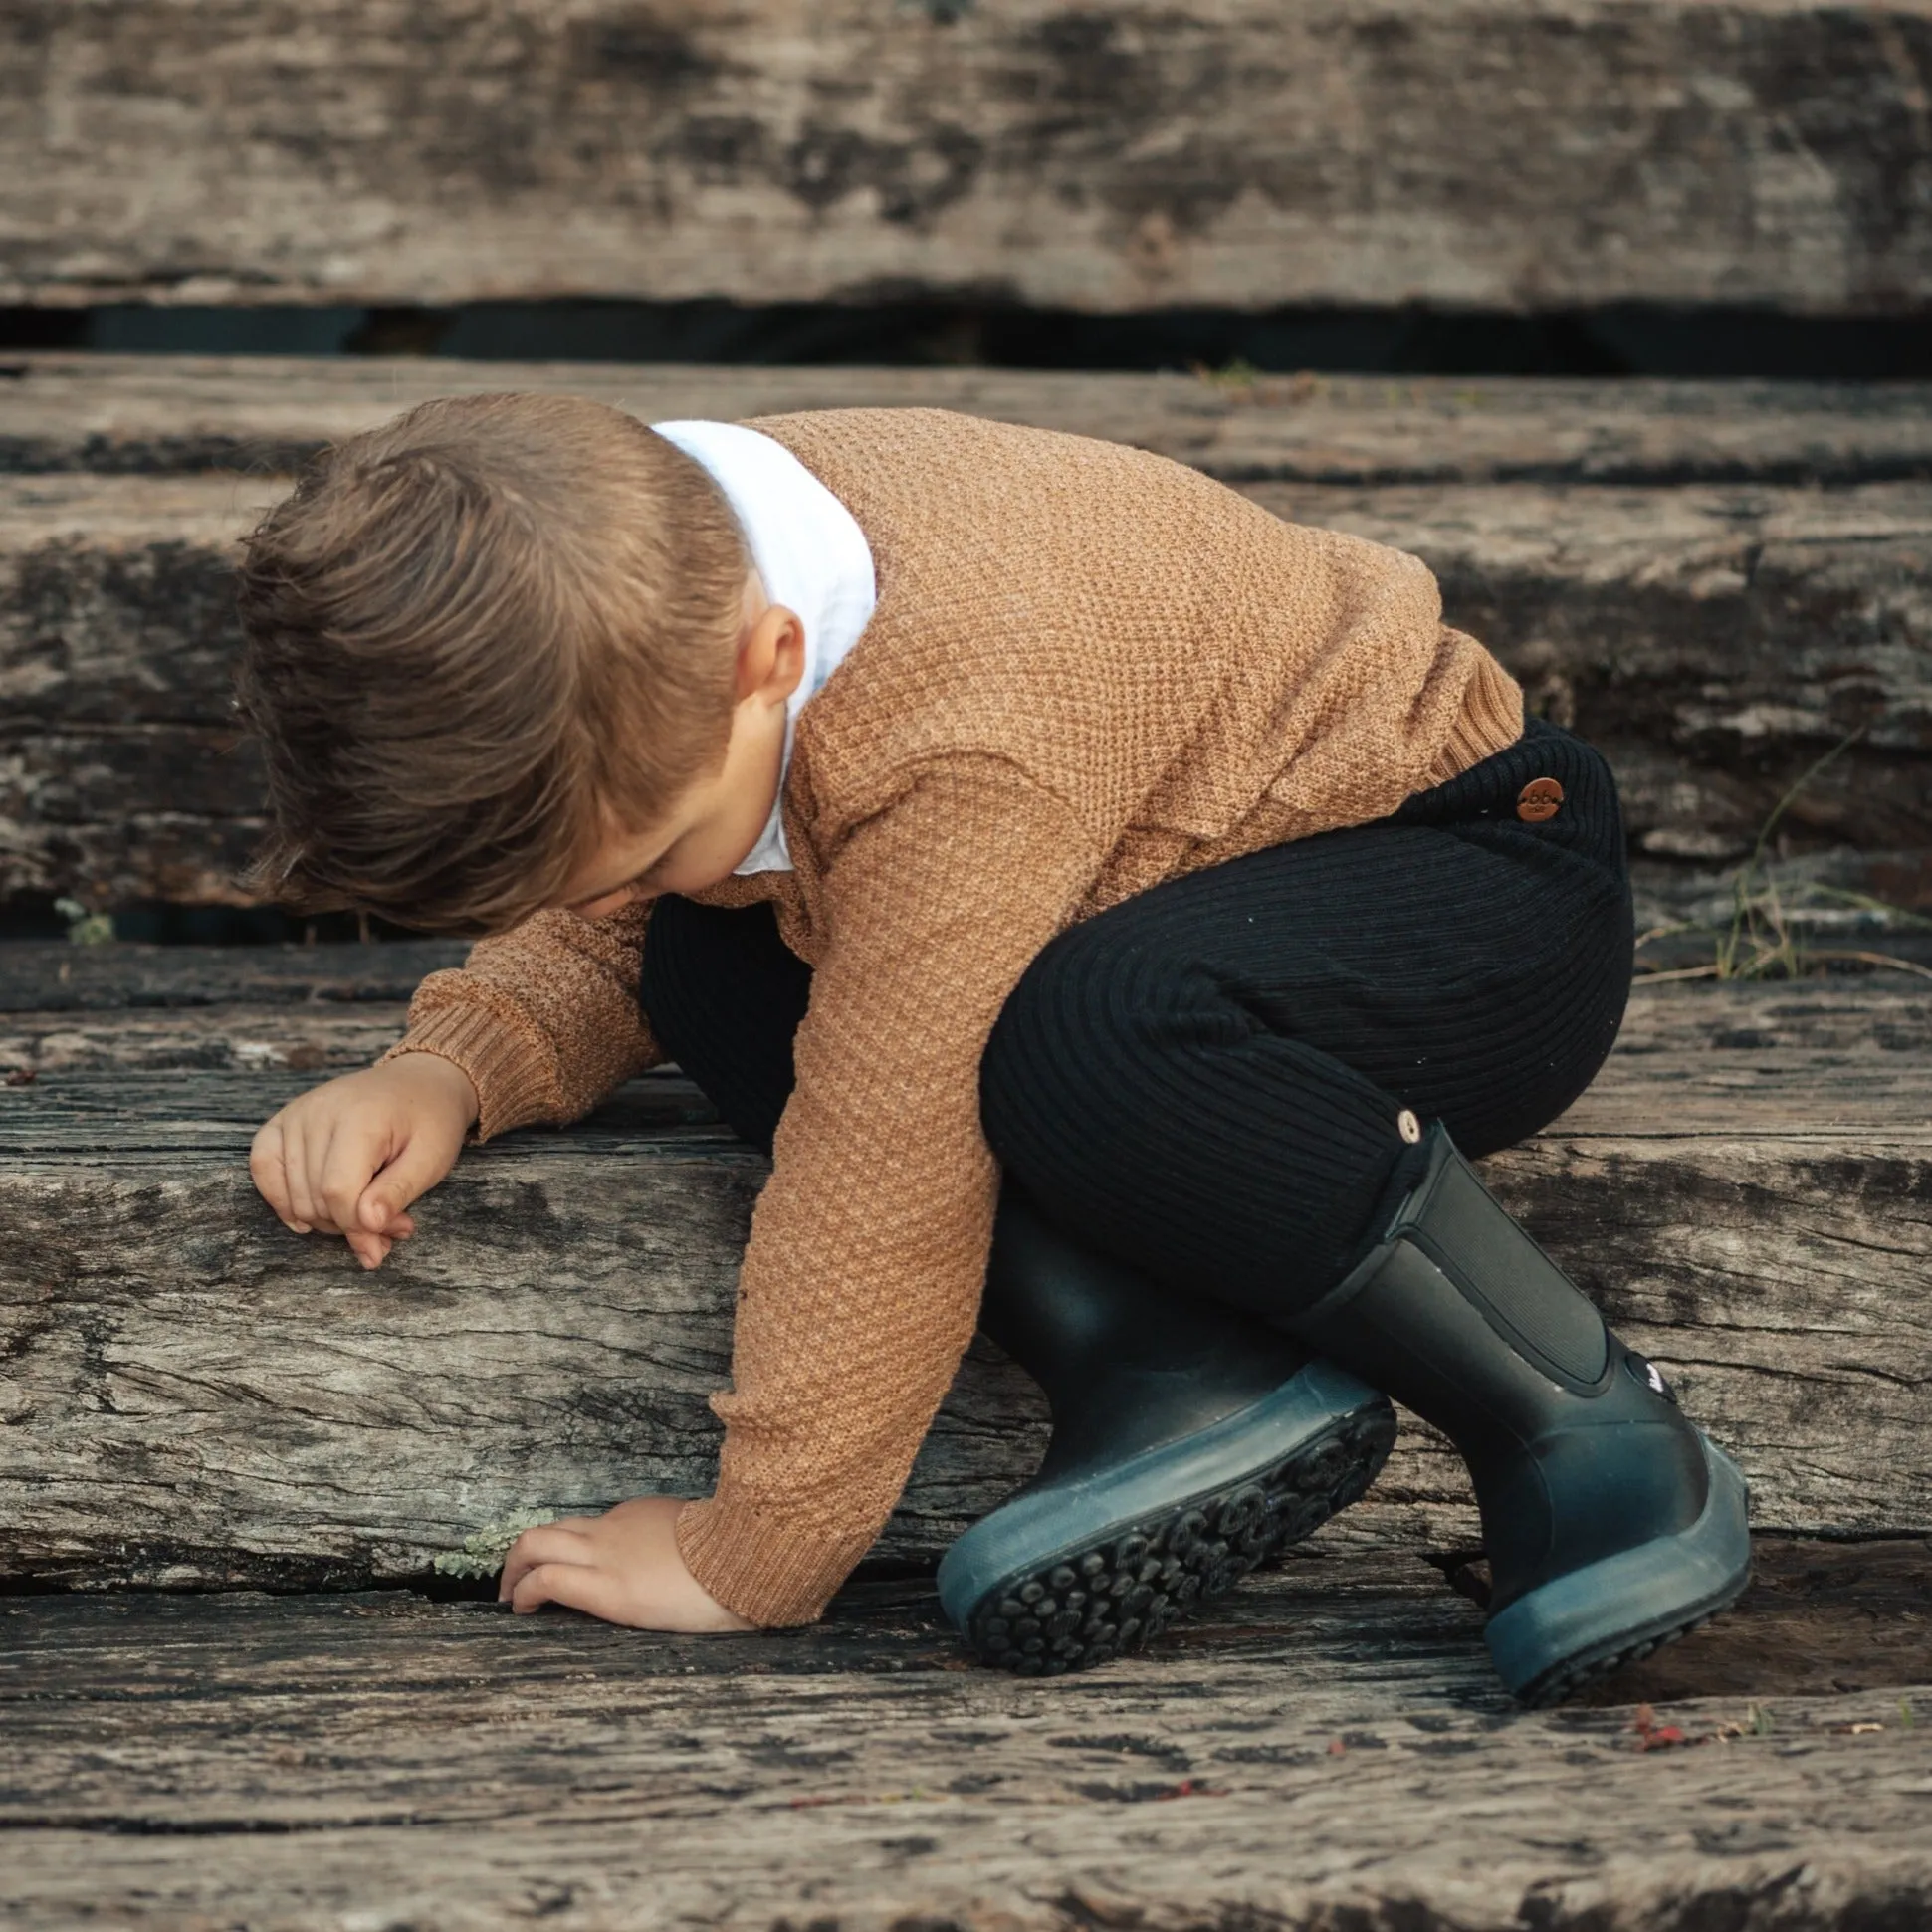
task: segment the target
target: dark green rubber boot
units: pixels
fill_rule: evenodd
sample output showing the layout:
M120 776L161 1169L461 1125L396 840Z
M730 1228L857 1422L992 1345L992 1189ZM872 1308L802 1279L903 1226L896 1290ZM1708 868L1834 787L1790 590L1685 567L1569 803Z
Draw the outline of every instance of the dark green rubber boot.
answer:
M1494 1583L1486 1640L1502 1677L1526 1703L1552 1703L1680 1635L1735 1600L1750 1579L1746 1485L1736 1466L1684 1417L1660 1372L1611 1334L1595 1308L1489 1194L1438 1124L1425 1142L1426 1166L1371 1253L1293 1328L1298 1336L1380 1386L1449 1436L1469 1464Z
M1212 1303L1190 1303L1059 1236L1010 1184L1001 1197L980 1326L1043 1386L1053 1417L1052 1442L1036 1477L952 1546L938 1573L943 1608L982 1660L1026 1674L1058 1674L1137 1649L1180 1612L1213 1600L1284 1545L1301 1539L1366 1490L1395 1440L1395 1414L1382 1395L1271 1329Z

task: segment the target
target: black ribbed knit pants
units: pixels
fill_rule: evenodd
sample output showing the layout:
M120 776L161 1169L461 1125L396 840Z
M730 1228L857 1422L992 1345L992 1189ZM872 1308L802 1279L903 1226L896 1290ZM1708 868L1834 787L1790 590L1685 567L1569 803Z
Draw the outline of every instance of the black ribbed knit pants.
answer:
M1065 932L1041 953L1008 999L981 1061L981 1124L1005 1171L1067 1234L1175 1288L1286 1319L1320 1296L1352 1265L1420 1158L1400 1119L1442 1120L1464 1154L1478 1156L1518 1141L1558 1116L1594 1077L1614 1038L1629 986L1632 945L1630 902L1614 783L1598 752L1556 728L1533 722L1522 742L1372 824L1286 844L1159 886ZM808 999L809 969L781 945L769 907L725 912L666 897L653 912L640 995L660 1040L742 1136L768 1151L792 1081L791 1038ZM1525 821L1518 800L1536 778L1563 787L1554 817Z

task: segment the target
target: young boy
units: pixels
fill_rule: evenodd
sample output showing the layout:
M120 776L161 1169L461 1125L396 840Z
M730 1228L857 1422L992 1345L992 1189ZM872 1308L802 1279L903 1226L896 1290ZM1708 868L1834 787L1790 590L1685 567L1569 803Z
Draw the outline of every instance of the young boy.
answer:
M1593 1077L1615 1033L1630 976L1630 911L1614 785L1596 753L1523 713L1519 689L1477 642L1442 624L1435 581L1416 559L1345 536L1286 525L1216 483L1145 452L934 411L859 410L652 428L586 401L502 395L436 402L325 454L252 537L243 573L241 705L265 751L275 831L264 874L291 897L486 937L464 968L427 979L391 1055L293 1102L257 1137L255 1181L292 1230L340 1232L368 1267L414 1231L409 1204L450 1170L467 1135L573 1118L668 1053L774 1162L744 1257L720 1481L708 1500L643 1499L526 1533L509 1555L502 1593L521 1611L553 1601L649 1628L741 1628L813 1619L882 1527L978 1319L1042 1380L1055 1421L1042 1475L948 1554L941 1597L982 1656L1031 1672L1079 1666L1128 1648L1361 1493L1394 1434L1385 1391L1444 1429L1470 1461L1495 1578L1491 1653L1519 1694L1555 1697L1728 1604L1748 1572L1743 1483L1642 1362L1488 1196L1465 1163L1554 1119Z

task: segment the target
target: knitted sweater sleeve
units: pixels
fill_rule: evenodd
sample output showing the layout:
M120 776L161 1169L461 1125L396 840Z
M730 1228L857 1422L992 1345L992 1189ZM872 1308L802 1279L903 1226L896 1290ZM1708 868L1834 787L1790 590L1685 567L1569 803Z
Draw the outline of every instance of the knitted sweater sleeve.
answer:
M408 1031L384 1059L409 1052L432 1052L464 1068L477 1088L480 1105L478 1133L482 1140L531 1122L560 1124L580 1117L620 1083L664 1058L639 1007L638 992L648 903L593 922L560 910L540 913L505 935L477 943L463 967L436 972L423 981L410 1006Z
M720 1602L759 1624L811 1621L882 1529L975 1327L998 1179L978 1121L978 1061L1002 1003L1037 952L1067 922L1099 864L1094 837L1067 806L993 758L971 757L929 768L891 807L863 824L832 857L824 881L827 935L795 1045L797 1084L776 1135L774 1169L758 1200L740 1279L731 1393L713 1398L728 1426L716 1494L681 1513L678 1544L692 1572Z

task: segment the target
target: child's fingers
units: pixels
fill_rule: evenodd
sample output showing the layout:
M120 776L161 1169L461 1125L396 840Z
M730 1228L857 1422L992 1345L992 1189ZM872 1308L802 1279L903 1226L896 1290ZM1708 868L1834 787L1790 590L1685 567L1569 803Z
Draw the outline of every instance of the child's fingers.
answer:
M332 1224L345 1231L369 1225L358 1218L358 1205L374 1175L381 1169L390 1152L390 1123L378 1113L339 1121L317 1162L321 1199ZM370 1232L384 1232L379 1226L370 1228Z
M588 1563L594 1555L593 1545L586 1536L551 1523L531 1529L520 1535L507 1554L500 1584L499 1601L509 1601L523 1576L543 1565Z
M366 1269L375 1269L387 1257L393 1242L387 1235L372 1234L356 1229L349 1229L346 1235L347 1244Z
M442 1145L429 1135L416 1131L381 1169L352 1205L348 1224L357 1224L374 1232L393 1233L395 1221L419 1196L437 1183L449 1170L449 1155Z
M622 1582L605 1570L575 1563L545 1563L526 1572L509 1598L514 1612L522 1614L534 1612L546 1603L556 1603L620 1624L635 1622L635 1610L626 1599Z
M249 1164L252 1181L267 1203L280 1219L294 1231L306 1231L295 1226L285 1167L285 1144L280 1116L270 1120L257 1134L251 1146Z
M275 1131L251 1156L251 1174L277 1214L292 1232L306 1235L312 1227L298 1212L292 1177L292 1165L289 1138L285 1127L277 1126Z
M309 1146L301 1115L298 1111L285 1120L283 1132L283 1163L289 1193L290 1225L298 1232L305 1233L313 1230L320 1219L308 1173Z
M372 1233L358 1227L351 1227L345 1231L345 1237L350 1248L367 1269L377 1268L388 1256L396 1242L410 1238L415 1230L413 1220L405 1215L396 1217L382 1234Z

